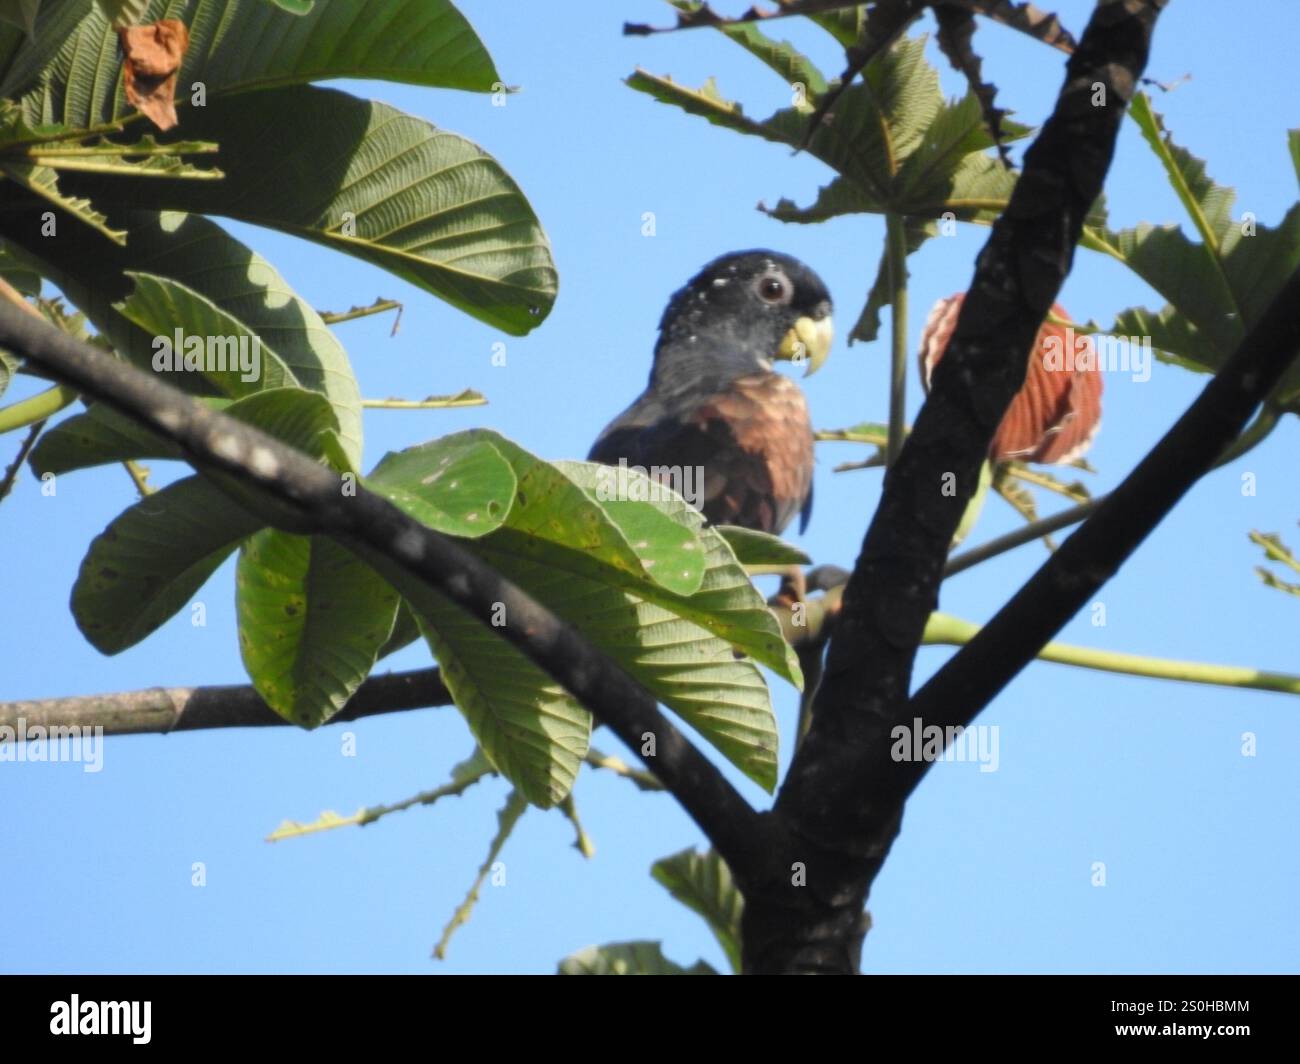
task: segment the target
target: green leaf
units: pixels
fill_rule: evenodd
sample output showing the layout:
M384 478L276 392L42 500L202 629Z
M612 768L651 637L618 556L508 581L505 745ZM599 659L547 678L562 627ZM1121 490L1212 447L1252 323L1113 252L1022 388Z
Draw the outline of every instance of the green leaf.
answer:
M700 588L704 572L698 537L688 525L683 536L680 521L624 506L614 498L618 487L605 479L589 485L585 470L574 477L572 463L546 463L499 434L486 430L471 430L445 439L490 442L513 468L517 481L514 504L509 510L501 536L520 557L546 561L556 546L583 558L588 572L608 573L611 580L631 578L633 584L660 588L672 594L692 594ZM608 467L591 465L590 470L609 472ZM630 481L646 479L629 470ZM658 485L664 495L672 494L670 490Z
M66 194L59 186L59 175L53 168L21 159L1 159L0 164L0 175L39 197L48 203L69 214L95 231L117 244L126 243L126 231L110 228L106 215L95 209L88 199Z
M867 9L865 5L851 5L820 14L808 15L809 21L819 26L832 36L844 48L854 45L860 38L867 21Z
M142 368L151 368L155 334L132 323L115 306L130 296L133 284L128 272L147 274L188 287L255 334L284 362L303 386L326 396L338 414L339 433L354 468L360 465L362 434L360 393L343 347L310 305L303 301L267 261L205 218L173 212L130 211L119 215L131 234L128 247L118 248L74 227L62 227L56 240L40 238L14 214L0 214L0 230L18 261L32 264L82 309L117 352ZM181 373L172 377L172 383L194 390L207 387L206 377Z
M100 403L95 403L85 412L68 417L43 433L30 457L31 467L38 477L47 473L58 474L108 463L149 458L182 458L179 450L171 443L122 414Z
M1164 168L1170 184L1191 218L1205 245L1212 250L1217 248L1220 233L1231 223L1231 206L1236 194L1232 190L1218 185L1207 175L1205 162L1175 144L1164 126L1161 116L1151 107L1150 98L1144 91L1136 95L1129 108L1129 115L1138 125L1144 138Z
M655 75L639 68L624 81L629 87L649 95L661 103L675 105L688 113L704 118L713 124L739 132L786 144L790 143L785 136L746 116L740 105L723 97L717 88L715 80L711 78L698 90L676 83L671 77Z
M596 496L605 512L619 529L657 584L676 594L691 594L698 590L703 578L705 562L701 541L691 529L674 521L651 504L631 499L601 499L598 487Z
M83 561L72 595L72 610L79 628L91 644L105 654L114 654L139 642L182 608L241 541L261 528L262 521L237 506L215 485L196 475L177 482L141 500L120 514L92 543Z
M617 607L624 622L617 632L604 631L605 637L625 640L639 627L623 592L607 588L606 578L620 579L634 587L681 583L673 572L644 564L665 556L662 544L639 555L618 524L567 475L495 433L481 430L457 434L385 459L371 478L376 487L417 518L448 531L482 535L466 544L559 612L582 597L582 588L605 593L602 603ZM521 652L441 596L375 559L371 559L402 593L420 621L449 689L488 758L534 803L546 807L562 800L571 788L589 739L590 715ZM447 523L443 511L426 511L413 504L432 501L416 487L419 480L438 475L440 484L462 479L440 468L439 455L457 449L481 455L485 446L507 463L514 476L512 495L492 518L501 527L491 532L481 489L462 493L461 515L472 511L484 518L458 529ZM652 534L666 531L661 522L641 517L635 529ZM666 541L670 550L674 544L700 546L675 534ZM702 569L685 586L699 587ZM578 568L576 573L556 564L566 560ZM554 595L539 589L539 584L555 585Z
M740 105L721 96L712 80L696 91L639 70L627 82L633 88L734 131L798 148L804 146L838 174L806 208L783 198L768 212L782 222L815 223L851 213L885 213L903 217L908 255L936 232L935 221L990 223L1006 208L1016 175L987 150L993 145L978 97L970 92L957 102L944 102L936 70L924 60L925 36L902 38L866 65L861 80L848 87L834 104L834 120L820 125L809 135L810 106L800 102L760 122L747 117ZM723 31L784 75L801 73L799 53L787 52L751 28ZM877 276L850 338L869 342L878 336L881 310L890 302L886 260L883 254ZM1007 120L1002 123L1004 143L1028 135L1029 128ZM820 19L829 31L841 35L850 22ZM1092 220L1099 225L1105 219L1099 205ZM680 8L692 5L672 0Z
M746 566L767 565L811 565L811 558L801 550L773 535L737 526L720 525L712 527L724 538L736 557L737 561Z
M775 784L777 735L766 685L752 662L736 661L731 644L649 601L653 596L686 597L670 588L699 592L707 560L695 527L644 502L617 499L598 504L596 475L606 467L575 467L581 486L572 479L573 469L544 463L495 433L475 430L386 458L371 480L409 513L434 526L434 521L395 492L431 467L426 454L448 446L491 447L512 465L514 505L505 510L503 526L467 544L494 567L572 623L670 707L678 711L745 772L769 789ZM489 757L532 801L548 805L566 795L578 750L535 738L551 726L532 704L536 702L566 725L588 714L518 651L441 598L419 592L412 602L451 691ZM411 582L397 578L397 586L411 599ZM476 513L483 509L482 496L471 492ZM684 583L675 576L679 569L690 574ZM537 757L549 749L554 761Z
M736 659L733 647L746 642L789 671L784 652L778 658L768 640L788 651L776 622L722 538L711 530L702 530L699 515L678 498L656 508L647 502L619 500L607 510L596 500L604 467L572 462L553 467L492 432L461 433L437 444L489 442L512 466L516 479L514 502L502 527L466 545L569 622L696 728L749 775L769 790L775 785L777 735L767 687L753 662ZM452 694L492 762L536 804L552 804L568 793L588 736L573 729L590 716L520 652L446 600L375 561L416 611ZM705 559L690 595L670 591L642 561L665 555L639 536L659 534L667 520L691 537L667 541L694 543ZM392 463L381 481L395 482Z
M379 651L378 658L382 659L415 642L421 638L421 634L418 622L407 603L402 602L399 608L393 631L385 644ZM483 757L481 751L476 746L476 756Z
M133 293L114 307L122 316L153 336L151 365L154 373L170 381L180 374L197 374L203 376L216 394L237 398L267 389L294 387L299 382L278 355L246 325L202 295L174 280L129 270L127 275L135 284Z
M442 678L475 737L494 766L533 804L547 809L563 800L571 791L590 740L591 716L572 697L520 652L441 596L397 585L421 622L421 628L441 669Z
M659 510L691 530L704 542L706 563L700 590L690 595L672 594L647 583L619 585L703 628L799 687L802 680L796 655L782 637L779 624L721 534L705 525L701 514L677 495L661 488ZM561 462L555 464L594 498L606 467L584 462ZM630 470L628 476L644 476Z
M1251 220L1233 221L1231 213L1236 192L1211 180L1203 161L1175 143L1145 94L1138 94L1129 110L1164 169L1171 186L1189 214L1201 242L1193 242L1179 227L1143 225L1117 232L1095 226L1085 230L1084 245L1111 256L1134 271L1168 301L1157 311L1135 306L1119 312L1109 332L1118 337L1148 338L1162 360L1201 372L1216 372L1260 319L1283 282L1300 264L1300 203L1292 207L1275 229ZM1276 406L1300 412L1300 366L1291 367L1269 400ZM1293 165L1300 177L1300 158L1293 135L1289 139Z
M460 436L443 438L400 452L387 454L367 479L367 485L428 527L449 534L465 537L479 537L501 526L515 499L516 472L489 439Z
M808 141L808 150L840 175L822 191L813 207L802 209L783 199L771 213L785 221L815 222L840 214L870 211L937 219L949 213L957 220L991 222L1007 204L1015 174L985 150L993 146L978 99L972 92L954 103L944 103L936 70L924 60L925 36L901 39L866 65L860 82L848 87L834 107L834 121L820 125ZM762 122L747 118L739 105L722 97L712 80L697 91L638 69L627 83L633 88L735 131L799 148L806 141L810 106L798 105L783 109ZM804 74L798 53L787 52L749 26L723 29L725 33L787 76ZM1007 120L1003 125L1004 142L1025 137L1030 128Z
M386 581L339 544L324 536L301 537L266 528L247 541L241 551L236 574L236 598L241 654L251 681L268 706L288 721L311 729L325 722L343 708L369 673L394 626L399 597Z
M0 275L23 296L38 296L41 290L41 279L40 274L22 264L2 246L0 246Z
M48 471L55 474L121 461L147 459L185 459L179 450L167 440L103 404L94 403L85 412L69 417L43 434L31 456L31 466L38 476ZM234 402L221 398L206 398L205 404L273 435L284 442L315 457L327 457L326 437L337 431L337 418L324 396L298 388L283 388L254 393Z
M360 551L361 555L398 590L416 618L441 670L441 676L475 738L496 769L514 784L528 801L545 809L559 803L571 790L589 743L592 716L514 646L444 597L375 553Z
M343 77L382 79L419 85L492 92L501 79L472 27L450 0L330 0L300 17L258 0L188 0L182 17L190 31L190 44L179 75L177 98L182 128L189 122L188 102L193 83L204 84L208 102L230 94ZM13 96L35 82L22 104L32 120L55 115L73 127L86 128L133 116L123 96L117 39L103 10L77 1L55 3L56 15L42 15L41 36L18 50L0 82L0 96ZM139 23L178 14L172 5L155 0Z
M186 134L218 142L225 180L214 182L170 182L159 186L154 199L160 206L229 217L272 228L354 255L431 292L465 312L513 335L525 334L547 317L556 295L556 274L545 234L523 193L495 160L472 142L386 105L324 88L288 87L217 101L186 116ZM138 204L138 186L112 177L68 175L69 186L104 206Z
M125 26L141 24L144 19L144 15L150 5L150 0L95 0L96 5L100 8L112 24Z
M184 605L238 543L272 521L293 521L297 511L224 474L214 474L212 478L189 477L141 500L120 515L90 546L73 593L73 612L88 641L106 653L115 653L143 639ZM33 468L41 472L80 467L91 455L102 461L150 456L181 457L169 443L97 403L91 410L52 431L53 443L32 457ZM227 414L281 438L286 443L310 454L327 453L338 422L324 397L298 389L277 389L256 393L225 406ZM396 596L371 573L357 584L364 591L380 585L396 612ZM325 683L326 666L313 661L320 685ZM364 618L365 596L358 592L356 614ZM294 721L303 722L301 703L296 703ZM392 616L378 643L384 643L392 626ZM358 638L370 630L358 621Z
M324 396L294 388L279 388L252 394L230 405L225 411L315 459L341 474L354 472L348 455L343 453L337 432L337 418ZM307 534L313 531L311 519L305 519L298 505L280 494L250 483L223 470L202 465L201 470L232 499L250 513L258 515L264 523L285 531ZM340 476L340 491L346 487L346 481Z
M588 947L575 952L559 963L558 975L714 975L719 974L702 959L689 968L685 968L666 958L658 941L636 941Z
M210 167L203 169L182 156L215 153L219 148L214 142L182 141L160 146L153 136L147 135L133 144L122 144L105 140L88 143L76 140L49 142L30 145L24 154L30 161L61 171L74 171L136 177L217 180L224 176L221 171Z
M655 863L650 871L654 879L667 888L673 897L703 918L717 939L735 972L741 972L741 918L743 910L743 899L732 878L729 868L713 850L703 854L688 849Z
M752 22L716 27L719 31L748 51L773 70L789 85L803 85L808 96L816 96L826 91L827 85L825 77L812 62L788 41L776 41L766 35ZM668 0L673 6L684 12L696 12L705 5L699 0Z
M892 183L891 208L897 213L933 218L949 210L960 220L991 222L1004 208L1014 184L1015 174L985 152L994 145L977 96L970 92L958 102L943 104L925 130L918 146L904 158ZM1001 122L1003 144L1026 137L1031 128L1005 119Z
M589 641L687 722L748 776L770 792L775 787L779 737L765 680L752 661L737 659L731 645L697 625L616 584L604 582L575 560L581 553L555 548L534 560L515 552L505 530L469 544L485 561L577 628Z
M35 32L35 20L40 7L41 0L0 0L0 19L11 24L19 27L29 36Z
M248 395L228 404L220 400L206 400L207 404L220 407L228 416L264 431L289 446L320 460L329 459L332 438L338 431L337 408L319 393L293 387L271 388Z

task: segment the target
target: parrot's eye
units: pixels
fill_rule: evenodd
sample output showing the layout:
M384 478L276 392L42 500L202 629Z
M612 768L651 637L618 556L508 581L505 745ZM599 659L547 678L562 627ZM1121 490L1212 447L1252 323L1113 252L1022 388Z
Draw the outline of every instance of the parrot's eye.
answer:
M760 279L757 288L758 293L764 301L775 304L789 301L789 289L787 283L780 277L769 275Z

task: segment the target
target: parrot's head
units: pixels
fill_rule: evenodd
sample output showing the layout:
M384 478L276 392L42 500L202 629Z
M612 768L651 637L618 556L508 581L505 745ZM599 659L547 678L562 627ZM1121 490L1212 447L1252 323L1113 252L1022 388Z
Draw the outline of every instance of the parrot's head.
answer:
M819 368L827 357L833 336L831 295L819 276L798 259L769 250L753 250L724 255L706 265L688 284L674 294L662 317L652 379L680 381L689 377L728 380L773 368L774 362L782 360L806 366L805 376Z

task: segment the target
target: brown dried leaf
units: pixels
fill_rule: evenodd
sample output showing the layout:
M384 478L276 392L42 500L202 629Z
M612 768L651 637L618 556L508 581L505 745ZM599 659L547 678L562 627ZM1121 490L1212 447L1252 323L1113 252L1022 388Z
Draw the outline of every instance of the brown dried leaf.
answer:
M124 55L123 69L127 102L153 122L159 130L165 131L179 124L173 100L181 62L189 44L189 34L185 23L175 19L164 19L152 24L118 28L119 41Z
M990 456L995 462L1010 459L1047 464L1072 462L1086 452L1099 428L1101 417L1102 378L1092 337L1048 320L1040 327L1033 350L1029 353L1026 380L1007 411L991 443ZM932 371L944 354L953 333L964 295L959 293L935 304L923 330L919 354L923 384L928 389ZM1054 317L1069 323L1068 313L1057 303L1051 312Z

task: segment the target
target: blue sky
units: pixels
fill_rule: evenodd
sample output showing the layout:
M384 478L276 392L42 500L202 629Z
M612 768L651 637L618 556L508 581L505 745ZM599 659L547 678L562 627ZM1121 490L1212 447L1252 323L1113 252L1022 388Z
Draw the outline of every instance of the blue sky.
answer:
M341 756L343 727L230 731L109 739L100 773L76 765L0 765L0 896L10 900L0 971L363 972L549 972L566 953L596 942L653 938L676 960L724 962L707 929L647 877L652 861L703 840L674 803L604 774L583 773L575 796L598 853L584 860L559 814L529 811L505 850L506 885L489 887L443 963L428 954L486 852L506 785L493 780L456 799L357 828L271 845L262 840L280 821L396 800L441 783L472 742L450 706L353 724L357 756ZM398 337L385 317L339 326L365 395L416 397L473 386L489 396L489 407L449 413L367 412L366 459L468 426L489 425L548 458L576 457L645 383L657 319L669 294L719 252L765 245L797 255L819 271L836 297L841 338L854 321L879 257L884 224L871 215L811 227L783 226L753 209L784 195L805 204L831 175L815 160L717 129L632 91L620 82L637 64L697 85L710 75L758 117L786 103L786 86L715 32L623 39L622 20L665 22L671 9L652 0L508 5L468 0L461 5L517 93L497 108L485 97L378 83L345 85L481 142L519 182L548 230L560 273L560 301L531 337L506 338L372 267L268 231L232 226L319 308L341 309L386 295L406 303ZM1300 968L1300 917L1297 911L1300 702L1289 696L1169 684L1036 663L980 719L1001 729L998 772L958 763L935 766L908 807L902 833L873 891L864 969L875 972L1284 972ZM1081 615L1060 638L1091 647L1300 672L1300 601L1260 586L1248 530L1278 531L1299 546L1298 424L1290 417L1258 451L1207 478L1104 590L1105 627ZM126 475L110 469L63 477L52 500L26 475L0 512L7 557L0 583L0 699L243 681L235 638L230 564L201 591L209 625L195 629L183 614L132 651L106 659L83 642L66 605L87 542L133 497ZM1160 21L1149 75L1165 83L1193 75L1155 103L1175 135L1265 224L1278 220L1297 194L1284 131L1294 124L1293 48L1300 12L1283 0L1256 0L1231 25L1193 2L1174 3ZM1146 384L1108 374L1102 432L1091 454L1097 492L1115 485L1196 395L1205 379L1159 364ZM799 543L818 560L850 565L879 494L879 471L832 474L831 467L860 453L847 444L820 444L813 524ZM817 425L830 428L886 417L886 348L838 341L825 368L805 385ZM1022 122L1041 122L1060 88L1062 56L1010 31L982 23L984 69ZM1135 127L1127 123L1106 191L1113 223L1186 221ZM966 286L986 230L966 228L912 258L912 344L931 303ZM1037 544L953 578L940 608L976 622L988 617L1045 556ZM1101 320L1154 296L1115 264L1081 251L1061 299L1075 318ZM990 501L972 541L1011 529L1019 521L1002 502ZM829 39L795 26L779 27L837 72ZM794 693L773 680L783 739L793 730ZM1091 4L1069 0L1054 5L1070 28L1081 31ZM920 654L919 681L951 653L933 647ZM390 660L393 667L420 667L428 657L415 647ZM1241 733L1256 733L1258 755L1242 757ZM192 863L206 864L207 886L191 886ZM1096 861L1106 863L1106 886L1090 884ZM506 343L506 366L490 363L495 342ZM936 56L949 95L960 82ZM1244 472L1256 474L1257 494L1242 496ZM641 235L645 211L657 217L654 237ZM595 745L625 756L606 732Z

